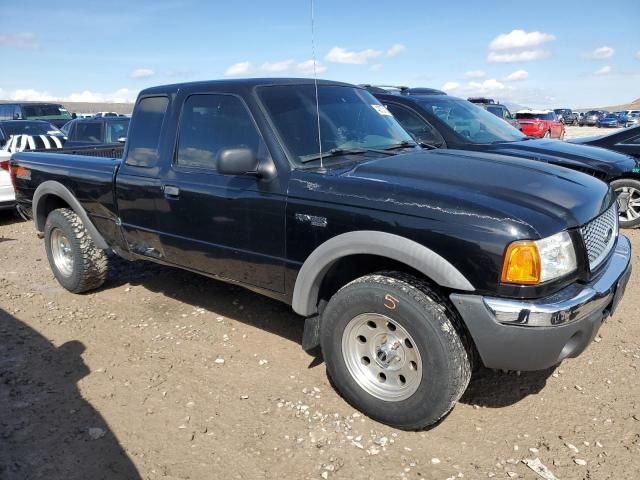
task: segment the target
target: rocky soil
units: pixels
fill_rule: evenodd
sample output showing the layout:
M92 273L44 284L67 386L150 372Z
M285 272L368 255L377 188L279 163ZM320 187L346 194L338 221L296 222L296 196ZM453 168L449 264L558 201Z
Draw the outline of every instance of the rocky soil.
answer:
M555 369L533 373L478 371L463 399L446 419L429 431L403 432L374 422L350 408L330 386L322 361L301 351L302 322L286 306L241 289L181 271L142 264L118 263L104 289L90 294L73 295L60 288L50 271L41 241L35 237L33 225L3 213L0 217L0 479L49 479L374 479L543 478L523 462L538 459L558 479L632 479L640 469L640 347L638 253L634 254L635 271L618 312L606 322L595 342L580 358L568 360ZM636 251L640 253L640 232L629 232Z

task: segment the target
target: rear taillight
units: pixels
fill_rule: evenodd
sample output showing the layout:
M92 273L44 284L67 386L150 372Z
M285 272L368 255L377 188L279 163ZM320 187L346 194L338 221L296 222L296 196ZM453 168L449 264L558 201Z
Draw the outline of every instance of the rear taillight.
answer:
M0 161L0 169L7 171L9 171L10 170L9 165L9 160L2 160L4 161Z

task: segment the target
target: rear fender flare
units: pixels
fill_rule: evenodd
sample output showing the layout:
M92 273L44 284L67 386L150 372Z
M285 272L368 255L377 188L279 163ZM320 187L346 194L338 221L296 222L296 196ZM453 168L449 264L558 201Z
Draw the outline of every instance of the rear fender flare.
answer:
M312 252L303 264L296 279L291 306L295 312L303 316L309 316L318 313L318 298L321 285L326 274L335 262L350 255L367 254L388 258L400 262L417 270L440 286L461 291L475 291L474 287L459 270L437 253L416 242L394 234L376 231L355 231L338 235L323 243Z
M45 227L46 220L46 216L38 211L42 208L44 199L51 195L59 198L65 201L70 207L80 218L85 227L91 236L95 247L101 249L108 249L109 247L107 243L91 221L87 213L80 203L71 192L63 185L56 181L51 180L44 182L38 186L34 194L32 201L33 216L38 232L43 232Z

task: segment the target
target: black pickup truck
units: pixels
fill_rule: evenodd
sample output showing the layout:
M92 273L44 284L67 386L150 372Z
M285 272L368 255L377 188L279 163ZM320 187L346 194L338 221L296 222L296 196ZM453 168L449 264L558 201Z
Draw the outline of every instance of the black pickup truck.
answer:
M343 83L295 79L250 79L182 84L144 89L137 100L123 158L115 161L63 154L17 153L11 159L11 172L22 211L31 211L55 276L68 291L82 292L97 288L105 281L109 250L129 260L143 259L176 266L243 286L286 303L306 319L302 344L307 350L320 345L330 378L347 401L377 420L408 430L423 427L442 419L466 389L474 365L517 370L545 369L582 352L620 301L631 271L629 240L619 233L614 192L605 183L588 175L544 163L479 152L420 149L383 106L367 90Z

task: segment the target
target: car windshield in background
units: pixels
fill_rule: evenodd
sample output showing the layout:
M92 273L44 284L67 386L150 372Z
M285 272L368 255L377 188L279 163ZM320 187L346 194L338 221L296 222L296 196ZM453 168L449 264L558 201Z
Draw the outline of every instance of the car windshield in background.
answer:
M45 122L16 121L14 122L2 122L2 128L7 136L20 135L55 135L62 136L64 132L62 132L54 126Z
M516 113L516 119L531 120L553 120L554 118L552 112L547 112L549 113Z
M347 86L329 85L318 85L319 118L322 153L329 157L336 152L346 153L373 149L382 150L405 146L410 147L416 145L409 134L400 126L392 115L369 93L363 90ZM259 95L280 136L286 144L288 150L297 162L303 163L318 159L320 155L318 136L318 118L314 85L298 85L266 86L259 89Z
M459 136L473 143L484 144L520 141L528 137L500 118L484 109L464 100L452 97L427 96L417 99L418 103L428 111L432 113L454 131Z
M120 141L120 139L126 138L129 124L129 119L124 119L120 121L111 121L106 123L106 134L105 143L116 143Z
M70 119L72 118L68 111L60 105L50 104L31 104L29 105L23 105L22 109L26 118L34 118L56 120Z

